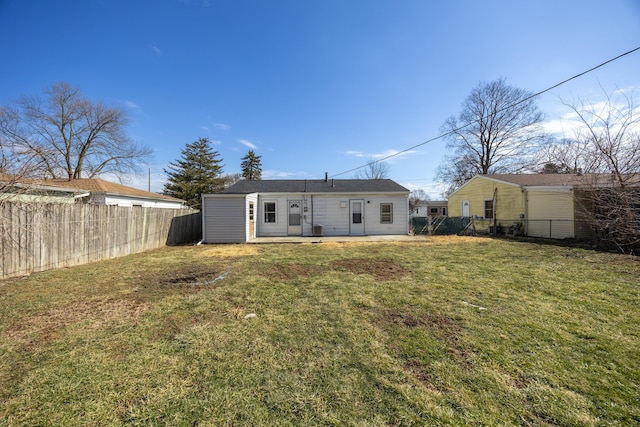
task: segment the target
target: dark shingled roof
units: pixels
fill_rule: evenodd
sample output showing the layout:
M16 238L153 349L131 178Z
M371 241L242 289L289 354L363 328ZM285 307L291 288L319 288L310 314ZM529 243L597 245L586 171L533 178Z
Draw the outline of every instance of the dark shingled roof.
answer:
M374 179L370 180L364 179L330 179L326 181L324 180L242 180L222 191L223 194L277 193L377 193L400 192L409 193L409 190L390 179Z

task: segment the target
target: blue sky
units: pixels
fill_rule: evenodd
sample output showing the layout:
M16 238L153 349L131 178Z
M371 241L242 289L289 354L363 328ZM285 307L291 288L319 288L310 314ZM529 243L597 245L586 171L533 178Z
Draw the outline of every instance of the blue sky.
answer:
M123 106L130 112L129 136L155 150L152 162L140 166L144 175L126 183L146 190L148 168L152 176L152 191L161 191L165 178L162 168L179 157L182 147L202 136L211 139L224 162L224 173L240 172L240 159L251 149L262 156L263 178L298 179L322 178L325 172L338 178L351 178L355 172L344 173L373 159L406 149L437 136L445 118L458 113L463 100L478 83L504 77L509 84L535 93L640 45L640 2L633 0L439 1L415 0L288 0L254 1L232 0L0 0L0 104L9 104L22 94L37 94L52 83L65 81L79 88L89 98ZM559 100L594 99L616 89L640 91L640 52L636 52L545 94L536 101L551 123L557 123L567 111ZM411 189L423 188L435 199L440 193L434 174L445 152L445 142L439 139L388 160L391 178Z

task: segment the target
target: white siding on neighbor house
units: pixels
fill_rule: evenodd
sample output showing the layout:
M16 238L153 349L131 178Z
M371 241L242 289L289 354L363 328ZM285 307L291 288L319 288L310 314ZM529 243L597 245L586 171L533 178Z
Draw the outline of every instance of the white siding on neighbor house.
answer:
M224 197L204 195L203 198L203 242L208 243L239 243L247 241L249 223L247 214L248 198L243 195L236 195Z
M73 204L76 202L74 198L72 193L67 194L58 196L45 194L41 195L32 194L8 193L0 193L0 201L20 202L29 203L60 203Z
M143 198L130 197L117 195L94 195L91 200L98 204L111 205L115 205L123 207L131 207L138 206L143 207L173 209L179 209L183 207L183 203L178 201L162 200L161 199L155 200Z
M573 193L568 189L558 189L554 191L544 190L529 190L527 192L527 232L528 236L559 239L575 237L574 228L574 212Z

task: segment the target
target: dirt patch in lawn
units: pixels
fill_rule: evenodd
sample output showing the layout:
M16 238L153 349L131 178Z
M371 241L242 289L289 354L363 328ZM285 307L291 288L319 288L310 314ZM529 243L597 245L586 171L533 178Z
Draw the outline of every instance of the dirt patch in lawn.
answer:
M389 310L383 310L377 314L375 321L386 330L392 330L396 328L403 329L411 329L422 328L430 335L435 337L442 342L449 356L456 361L464 369L470 369L473 365L472 355L474 351L462 342L463 329L456 320L444 315L435 313L412 313ZM419 362L413 361L408 361L405 367L415 373L418 378L424 383L430 383L424 370L418 370Z
M406 270L403 266L392 259L382 259L374 260L362 258L355 258L351 259L337 260L331 264L331 268L338 271L345 271L357 274L367 274L375 276L379 281L387 281L397 279L411 272L410 270Z
M174 290L179 289L186 292L193 291L199 291L204 286L211 286L228 275L231 271L231 265L225 266L217 264L212 265L199 263L181 265L177 263L171 271L164 270L156 272L147 272L142 278L141 287L146 289L161 290Z
M276 264L262 270L262 276L272 279L287 280L293 280L302 277L309 277L322 274L323 270L322 266L316 265L308 265L291 263L289 264Z
M456 340L462 332L461 326L452 318L440 314L430 313L415 313L401 312L390 310L384 310L379 314L378 319L382 324L389 324L407 328L415 328L421 326L425 326L435 331L449 340Z

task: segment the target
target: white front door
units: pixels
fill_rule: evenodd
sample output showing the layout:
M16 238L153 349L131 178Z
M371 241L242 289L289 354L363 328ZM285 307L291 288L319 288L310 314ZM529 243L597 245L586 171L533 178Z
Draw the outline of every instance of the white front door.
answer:
M350 200L350 235L364 235L364 200L359 199L357 200Z
M301 210L302 202L299 200L288 200L288 235L302 235L302 214L301 216L302 208Z
M462 203L462 217L469 217L470 215L470 207L469 200L463 200Z

